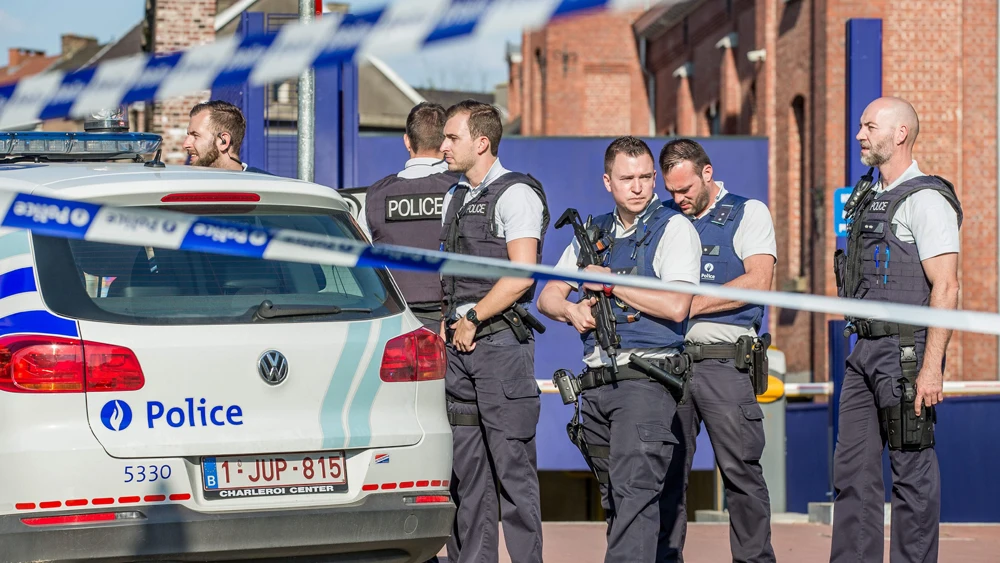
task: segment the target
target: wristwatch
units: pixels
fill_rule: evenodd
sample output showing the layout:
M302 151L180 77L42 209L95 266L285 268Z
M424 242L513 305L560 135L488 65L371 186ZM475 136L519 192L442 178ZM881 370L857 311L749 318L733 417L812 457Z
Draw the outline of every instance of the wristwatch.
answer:
M477 329L481 325L482 321L478 319L477 313L476 313L475 309L470 309L466 314L465 318L471 322Z

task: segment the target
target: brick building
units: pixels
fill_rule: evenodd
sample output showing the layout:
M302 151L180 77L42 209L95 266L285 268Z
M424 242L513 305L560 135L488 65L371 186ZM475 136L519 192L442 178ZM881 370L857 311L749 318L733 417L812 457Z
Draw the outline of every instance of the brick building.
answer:
M524 34L522 50L510 57L511 114L521 116L525 135L650 133L640 122L645 100L652 100L655 134L668 136L755 135L769 138L770 204L775 221L779 256L774 285L779 290L836 295L831 264L835 243L831 227L833 190L856 182L846 177L846 23L849 18L880 18L883 22L883 93L911 100L922 121L915 157L923 170L952 180L964 205L960 308L997 312L997 2L993 0L939 0L931 10L924 3L883 0L665 0L644 13L615 16L594 16L553 24L543 31ZM827 316L789 310L775 310L769 328L788 359L788 371L797 379L827 380ZM947 379L997 379L997 338L956 331L949 349ZM602 90L591 86L589 69L612 64L629 66L631 106L629 116L617 115L615 127L600 127L589 114L592 108L604 108L622 98L618 93L596 101ZM540 88L542 70L536 60L548 61L548 81ZM561 61L566 52L572 55L566 68ZM620 29L625 21L632 22L628 33ZM636 91L645 70L645 87Z
M147 28L146 49L157 55L186 49L194 46L215 42L215 18L217 11L217 0L147 0ZM146 118L146 130L163 135L162 157L165 162L179 164L185 162L186 154L182 147L187 128L190 108L209 97L208 91L198 94L173 98L152 104L152 110Z
M507 57L510 70L508 101L511 118L520 118L520 133L524 135L541 135L556 136L569 135L650 134L650 108L642 68L631 25L641 11L625 13L601 13L581 16L553 23L542 30L523 33L521 48L510 50Z

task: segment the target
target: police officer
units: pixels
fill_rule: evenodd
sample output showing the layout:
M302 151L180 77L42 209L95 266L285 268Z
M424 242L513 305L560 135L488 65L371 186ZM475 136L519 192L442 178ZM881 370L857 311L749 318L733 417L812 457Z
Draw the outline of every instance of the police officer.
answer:
M212 100L195 105L190 111L188 128L183 147L188 153L191 165L217 168L235 171L244 171L267 174L265 170L250 166L240 161L239 155L246 129L246 121L240 109L231 103L220 100Z
M496 280L457 276L442 277L446 323L447 359L446 387L449 416L453 426L454 457L451 490L457 509L455 526L447 547L449 563L498 561L498 512L502 520L507 549L513 561L529 563L542 561L542 540L535 435L540 409L539 389L534 378L534 338L515 309L523 311L532 298L535 284L531 279L503 278ZM464 175L445 197L441 241L445 251L532 264L539 263L549 217L543 187L530 176L505 170L496 156L503 131L498 109L469 99L448 108L442 150L450 170Z
M768 349L769 336L759 339L764 306L699 295L693 299L684 350L695 363L687 385L690 399L678 407L678 416L684 431L685 458L683 480L685 490L702 421L706 427L723 481L729 514L731 551L734 561L758 562L776 560L770 540L770 512L769 497L760 461L765 442L762 411L756 399L755 378L762 384L768 373L762 357ZM663 146L659 159L668 191L674 199L666 205L688 216L700 235L700 283L769 291L776 258L776 243L770 212L763 203L728 192L722 182L714 180L712 163L700 143L680 138ZM672 536L673 543L683 546L686 530L686 510L680 511ZM757 350L757 362L746 362L747 351Z
M363 226L369 233L373 243L409 246L431 250L439 250L440 226L445 193L458 181L458 175L449 172L440 150L446 111L441 105L423 102L411 109L408 116L403 141L410 157L401 172L386 177L371 185L366 194ZM438 275L399 270L390 270L414 314L429 328L436 332L441 330L441 283Z
M839 431L834 460L835 498L831 561L882 561L884 549L882 451L888 441L893 480L890 560L894 562L929 562L938 560L940 477L933 433L936 404L942 401L943 368L951 330L850 318L849 330L859 337L848 359L840 401ZM851 217L847 253L837 252L835 263L840 296L951 309L957 308L959 239L962 211L952 185L940 177L924 175L911 155L919 129L918 116L910 104L898 98L881 98L871 103L863 113L858 136L863 164L879 168L879 182L871 188L871 172L857 185L848 204Z
M681 350L692 295L627 287L585 284L585 289L605 292L612 300L620 346L615 364L597 342L594 313L595 297L570 301L573 283L552 280L544 286L538 301L539 310L550 318L573 325L583 337L586 369L579 379L583 451L598 478L608 526L606 562L647 562L676 560L681 554L667 545L660 533L662 518L672 521L680 501L680 487L664 483L678 439L671 430L677 401L668 389L631 364L637 356L653 362L687 362L677 353ZM588 266L588 270L655 277L665 281L697 284L701 250L698 233L682 214L661 205L654 192L656 172L652 153L646 143L632 136L615 139L606 150L603 180L615 203L613 211L592 220L607 239L602 256L608 267ZM581 248L577 239L562 254L557 267L575 269Z

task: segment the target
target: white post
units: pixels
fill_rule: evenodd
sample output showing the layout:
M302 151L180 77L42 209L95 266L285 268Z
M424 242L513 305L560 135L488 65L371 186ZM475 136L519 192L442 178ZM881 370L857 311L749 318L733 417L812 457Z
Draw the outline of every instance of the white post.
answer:
M310 68L303 72L298 79L298 138L298 158L297 175L299 179L312 182L314 178L315 148L314 144L315 134L315 80L314 71ZM299 0L299 21L304 22L312 22L315 18L315 0Z

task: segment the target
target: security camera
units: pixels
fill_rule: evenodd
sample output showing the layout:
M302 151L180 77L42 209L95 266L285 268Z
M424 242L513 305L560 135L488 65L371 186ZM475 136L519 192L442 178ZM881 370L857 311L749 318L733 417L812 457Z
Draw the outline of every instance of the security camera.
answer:
M751 62L762 62L766 60L766 49L758 49L760 50L749 51L747 54L747 59Z

